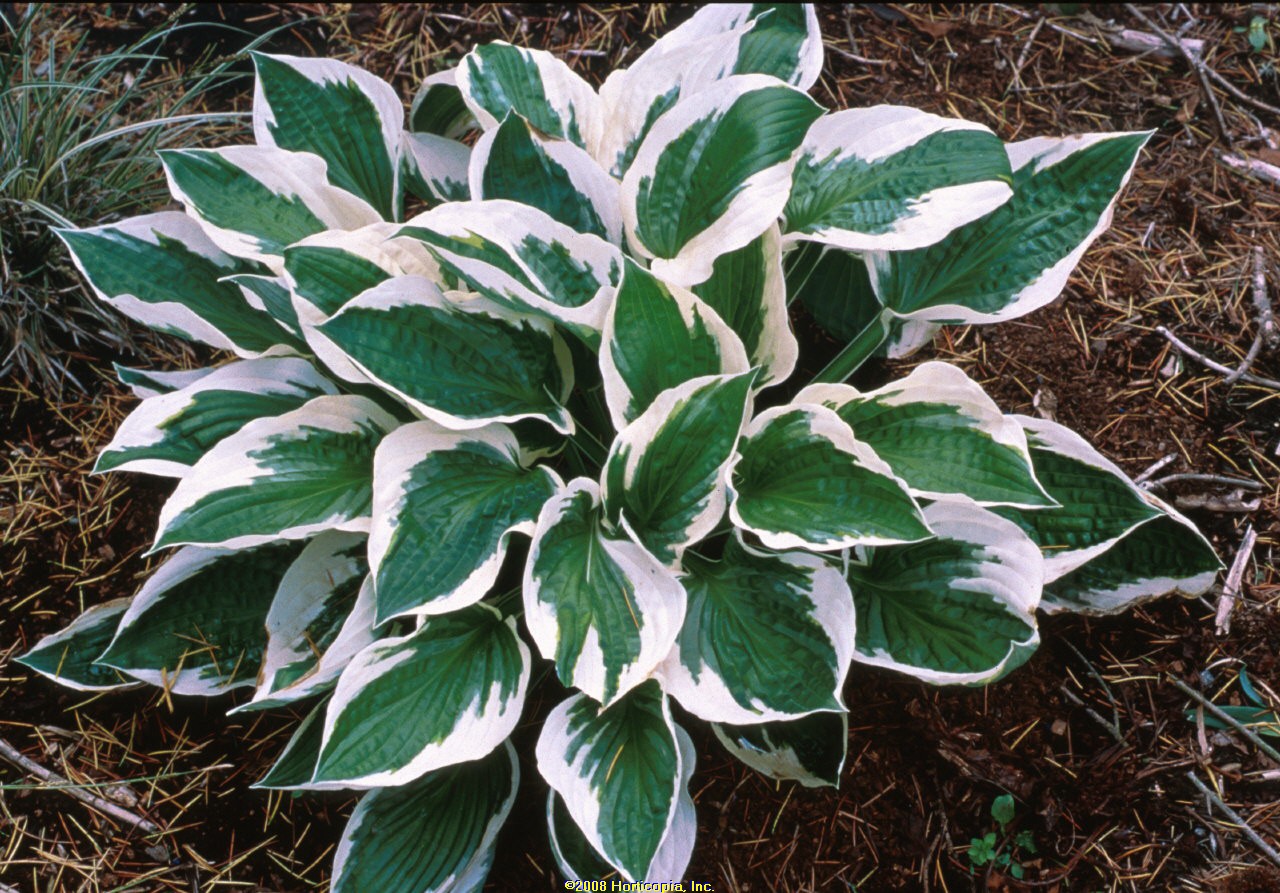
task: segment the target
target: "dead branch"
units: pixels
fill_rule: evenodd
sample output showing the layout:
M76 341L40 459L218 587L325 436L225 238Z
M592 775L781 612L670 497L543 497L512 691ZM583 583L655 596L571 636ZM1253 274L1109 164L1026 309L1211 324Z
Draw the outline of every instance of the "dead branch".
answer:
M1230 726L1240 733L1261 752L1280 765L1280 752L1266 742L1258 735L1225 712L1206 698L1199 692L1176 677L1170 676L1169 681L1184 694L1195 701L1218 720Z
M148 819L136 815L109 801L87 791L26 757L4 739L0 737L0 757L26 773L53 787L64 792L86 804L91 808L120 823L134 827L148 834L159 834L162 830Z
M1256 543L1257 535L1252 524L1248 524L1242 543L1238 549L1219 597L1215 615L1215 629L1217 635L1221 636L1230 633L1230 619L1237 598L1240 592L1244 572Z
M1265 258L1262 246L1255 246L1252 297L1253 302L1258 315L1258 327L1264 341L1270 348L1280 346L1280 332L1277 328L1271 303L1267 294Z
M1253 159L1242 156L1223 152L1219 152L1218 157L1226 166L1233 170L1265 181L1276 186L1280 186L1280 167L1270 164L1259 159Z
M1204 784L1193 771L1187 771L1186 776L1193 784L1208 800L1215 807L1241 830L1260 851L1276 864L1280 866L1280 854L1255 831L1245 820L1222 800L1211 788Z
M1130 29L1124 29L1118 32L1106 34L1107 42L1117 49L1138 53L1150 53L1171 58L1177 55L1178 51L1163 38L1157 35ZM1188 38L1174 38L1178 47L1197 56L1203 52L1204 40Z
M1165 476L1151 482L1147 485L1148 489L1165 488L1169 483L1182 482L1208 483L1241 488L1259 492L1265 489L1264 485L1254 480L1230 476L1198 473L1178 473Z
M1157 326L1155 331L1167 340L1179 351L1210 369L1227 376L1236 371L1211 359L1192 348L1163 326ZM1280 391L1280 381L1257 376L1247 372L1238 377L1241 380Z
M1166 467L1177 459L1177 453L1170 453L1154 462L1133 479L1134 483L1140 485L1144 483L1156 473Z
M1232 138L1225 122L1221 107L1205 73L1206 65L1198 54L1192 52L1185 43L1167 32L1133 4L1125 3L1125 9L1155 33L1171 47L1176 49L1195 72L1201 84L1202 90L1209 102L1214 113L1216 126L1220 137L1230 147L1232 143Z
M1211 494L1189 494L1175 497L1173 501L1176 508L1188 510L1202 510L1223 513L1235 513L1248 514L1256 511L1261 507L1262 501L1261 496L1249 501L1244 499L1242 490L1238 489L1229 495Z

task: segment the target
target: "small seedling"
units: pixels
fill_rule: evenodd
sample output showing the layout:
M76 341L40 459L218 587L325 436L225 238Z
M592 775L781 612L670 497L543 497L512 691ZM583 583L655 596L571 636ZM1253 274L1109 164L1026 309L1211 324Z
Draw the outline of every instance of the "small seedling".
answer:
M1035 855L1037 850L1031 830L1023 830L1009 838L1007 833L1016 816L1016 804L1011 794L1003 794L992 802L991 815L998 827L998 831L989 831L982 836L971 839L968 854L971 865L975 868L986 866L993 863L1000 870L1019 880L1025 875L1021 859L1028 855Z

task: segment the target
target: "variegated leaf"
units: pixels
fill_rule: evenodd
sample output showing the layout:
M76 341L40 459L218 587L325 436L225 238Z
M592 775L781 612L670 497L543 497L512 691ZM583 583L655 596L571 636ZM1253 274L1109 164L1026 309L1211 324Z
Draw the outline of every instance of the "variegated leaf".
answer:
M417 631L401 637L382 640L366 648L344 669L326 713L323 743L312 781L316 783L341 783L352 788L389 787L404 784L432 770L478 758L499 746L514 729L522 708L530 670L530 653L516 632L514 617L505 620L489 605L477 604L452 613L430 617Z
M266 358L237 361L216 369L177 390L147 398L126 417L109 444L98 457L94 473L119 469L181 478L213 446L254 419L279 415L297 408L317 396L337 394L336 387L305 360L294 358Z
M253 684L266 646L265 620L278 584L301 550L299 543L275 543L258 548L235 551L189 547L179 550L153 573L128 606L110 643L96 662L177 694L210 696Z
M323 738L324 717L329 698L326 694L307 714L297 726L267 773L250 787L260 789L320 789L309 784ZM328 789L337 789L336 784Z
M405 144L404 161L406 176L406 188L416 196L432 205L450 201L468 201L472 196L468 181L472 155L472 148L457 140L429 133L406 133L404 137Z
M433 73L426 78L412 100L409 115L409 131L418 134L431 134L458 141L469 131L479 126L465 102L457 82L457 68L450 68Z
M373 452L383 435L398 425L395 419L366 397L321 396L281 416L254 420L217 444L191 468L162 508L155 548L192 544L238 549L282 539L300 539L325 530L367 531L370 517Z
M375 789L361 799L346 825L334 859L332 893L469 893L480 890L493 859L496 838L512 809L519 784L519 764L514 747L508 742L483 758L437 769L406 785Z
M646 680L671 649L685 614L685 592L673 573L645 549L624 534L610 534L603 525L596 483L579 477L545 503L537 522L525 570L523 590L526 624L542 655L555 662L558 676L565 685L575 687L607 706Z
M267 313L291 337L284 342L296 350L306 350L287 280L282 277L253 274L237 274L224 277L223 281L234 284L240 288L246 302L255 309Z
M981 217L1010 200L1012 174L1002 141L985 126L959 119L949 119L903 106L876 106L839 111L816 121L809 130L798 154L791 191L785 210L787 241L812 240L854 251L915 249L933 244L958 227Z
M563 406L574 383L569 352L558 334L542 320L508 313L479 298L460 304L449 301L435 284L424 277L400 276L365 291L316 328L364 377L396 396L425 417L448 428L467 429L525 418L543 419L563 433L572 431L572 420ZM323 344L313 341L321 360L334 367Z
M746 724L796 718L818 711L843 711L841 693L854 648L854 608L849 587L839 569L811 552L768 553L748 548L737 537L726 544L720 561L712 561L686 552L681 580L688 595L688 610L674 649L659 671L666 691L692 713L711 722Z
M622 209L627 239L632 248L651 261L651 269L659 278L688 287L710 278L717 256L744 247L762 234L782 211L789 193L795 153L810 125L822 110L802 92L765 75L733 75L685 99L658 118L646 136L622 182Z
M773 779L798 781L805 787L838 787L847 753L849 730L847 712L818 712L793 720L740 726L712 724L716 736L729 752L749 767Z
M96 658L107 648L131 602L130 598L120 598L90 607L63 629L43 637L28 652L16 658L17 662L58 683L78 691L107 691L138 684L112 668L96 662Z
M757 416L747 429L729 472L730 517L739 528L755 533L768 548L780 549L839 550L855 546L918 541L932 535L904 484L871 448L857 440L847 424L832 410L812 403L771 408Z
M857 614L855 661L901 671L932 684L978 684L993 681L1024 663L1040 643L1034 613L1040 600L1044 565L1036 545L1014 524L960 496L926 506L923 516L937 537L926 542L875 548L866 567L853 564L847 569Z
M742 374L698 377L661 393L650 406L615 438L602 473L602 497L607 518L626 527L659 560L673 568L686 548L711 532L723 516L726 500L724 477L751 407L750 389L755 376L750 372Z
M794 402L827 405L849 425L857 439L871 447L907 485L914 495L932 499L945 498L950 494L964 494L981 504L1041 507L1055 504L1036 480L1022 426L1002 414L993 400L959 368L940 362L924 362L907 376L864 394L845 384L812 385L799 392Z
M567 810L588 843L630 882L648 877L665 839L671 834L679 808L683 771L681 749L667 699L657 682L649 681L606 710L584 695L575 694L555 708L545 721L536 748L538 768L543 777L564 802Z
M216 371L215 367L168 371L124 367L117 363L113 363L113 368L119 381L128 387L135 397L145 399L181 389Z
M399 219L399 189L397 181L405 110L393 88L379 78L355 66L336 60L256 53L252 53L257 73L253 113L254 134L258 145L317 155L326 162L328 182L365 200L385 220Z
M688 290L664 283L627 258L620 287L606 320L600 360L605 396L615 428L621 430L648 408L660 393L699 376L743 373L750 367L742 341L712 308Z
M441 614L481 600L497 579L512 533L532 534L539 511L561 483L554 472L544 467L524 468L515 436L506 426L493 425L461 432L447 430L428 420L399 427L379 444L374 463L373 519L368 549L376 587L378 624L400 614Z

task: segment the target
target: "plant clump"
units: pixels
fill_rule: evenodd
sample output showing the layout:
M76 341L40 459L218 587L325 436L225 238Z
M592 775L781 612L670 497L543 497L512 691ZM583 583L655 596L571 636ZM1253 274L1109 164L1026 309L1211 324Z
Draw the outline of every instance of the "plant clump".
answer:
M1071 431L1049 420L1004 414L962 370L934 361L871 391L842 383L876 354L905 355L941 326L1010 320L1052 302L1087 246L1103 231L1149 133L1106 133L1005 143L983 125L889 105L827 112L807 94L822 70L822 43L812 6L707 6L596 90L551 54L492 42L425 82L408 113L387 83L339 61L258 54L253 145L162 152L170 189L184 209L60 233L97 297L138 321L236 354L218 367L179 373L120 369L140 398L96 467L174 477L153 547L170 555L134 597L95 607L22 658L29 667L85 691L149 682L185 696L251 690L237 712L299 704L310 710L260 787L364 790L336 851L335 891L480 889L517 790L521 762L511 741L540 660L568 691L543 720L533 758L546 787L549 844L565 877L666 881L682 877L694 846L693 747L671 704L710 724L728 751L766 775L816 786L838 783L849 735L843 685L853 664L883 666L934 684L986 684L1019 667L1038 646L1040 612L1110 613L1170 591L1205 592L1220 564L1200 532ZM804 356L787 317L798 300L845 346L818 375L795 381Z

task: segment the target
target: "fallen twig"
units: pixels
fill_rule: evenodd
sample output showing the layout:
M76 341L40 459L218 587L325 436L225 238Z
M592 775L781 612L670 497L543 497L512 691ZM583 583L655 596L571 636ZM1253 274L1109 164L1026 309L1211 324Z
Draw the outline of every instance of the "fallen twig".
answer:
M1257 535L1251 523L1247 527L1242 543L1238 549L1218 600L1215 617L1215 628L1218 635L1227 635L1230 631L1230 618L1237 598L1240 592L1244 572L1257 540Z
M1134 483L1141 485L1157 472L1163 469L1176 460L1178 454L1171 453L1154 462L1133 479Z
M1045 24L1046 20L1042 15L1036 22L1027 38L1017 59L1009 86L1010 90L1022 86L1021 72L1028 60L1035 39Z
M1264 180L1276 186L1280 186L1280 167L1270 164L1259 159L1252 159L1223 152L1219 152L1218 157L1226 166L1238 172Z
M61 790L84 803L91 808L120 823L132 826L148 834L158 834L162 831L158 826L146 818L138 816L109 801L72 784L68 780L27 758L5 740L0 737L0 757L30 775L35 777L48 784L57 786Z
M1116 48L1137 53L1151 53L1171 57L1177 55L1177 51L1160 36L1130 29L1124 29L1117 32L1106 34L1107 42ZM1174 38L1179 48L1198 56L1203 50L1204 40L1185 38Z
M1066 683L1062 683L1059 688L1067 698L1075 705L1083 708L1088 716L1109 733L1112 738L1118 743L1123 744L1125 739L1123 734L1118 725L1108 720L1088 705L1067 687Z
M1263 740L1254 732L1214 704L1199 692L1176 677L1170 676L1169 681L1183 693L1194 700L1210 714L1220 721L1230 726L1241 734L1261 752L1280 765L1280 752Z
M1226 376L1231 375L1235 370L1213 360L1200 353L1182 341L1164 326L1157 326L1155 331L1167 340L1182 353L1199 362L1203 365ZM1247 372L1239 376L1240 380L1274 389L1280 390L1280 381L1257 376Z
M1187 510L1201 510L1224 513L1240 513L1245 514L1255 512L1261 507L1262 499L1258 497L1252 500L1245 500L1242 491L1238 489L1229 495L1209 494L1191 494L1174 497L1174 504L1177 508Z
M1263 853L1276 864L1280 866L1280 854L1268 843L1237 813L1230 807L1208 786L1192 771L1187 771L1186 776L1201 793L1245 834L1259 849Z
M1219 135L1228 146L1232 146L1232 138L1226 124L1221 107L1205 73L1207 67L1199 55L1191 51L1183 42L1166 31L1133 4L1125 3L1125 9L1155 33L1171 47L1177 50L1196 73L1203 91L1213 110Z
M1231 486L1258 492L1265 489L1264 484L1248 479L1229 476L1198 473L1178 473L1165 476L1153 481L1149 481L1148 489L1162 488L1171 483L1180 482L1192 482L1218 484L1225 486Z
M1258 314L1258 328L1266 344L1271 347L1280 346L1280 332L1275 323L1273 310L1267 293L1265 256L1261 246L1254 246L1254 263L1252 299Z

